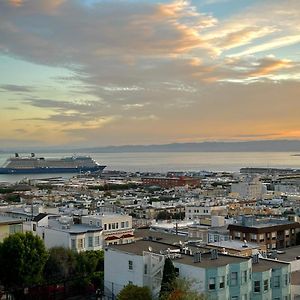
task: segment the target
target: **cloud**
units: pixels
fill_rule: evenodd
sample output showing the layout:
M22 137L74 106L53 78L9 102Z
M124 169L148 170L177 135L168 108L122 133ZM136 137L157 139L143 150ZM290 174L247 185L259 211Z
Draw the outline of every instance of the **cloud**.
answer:
M258 77L265 76L271 74L273 74L283 69L287 69L292 67L293 63L289 60L280 60L272 58L265 58L258 61L258 65L255 66L255 70L251 71L248 76L254 77Z
M21 92L28 93L34 91L34 88L30 86L19 85L11 84L2 84L1 86L0 84L0 89L11 92Z
M280 102L289 95L288 104L293 105L298 94L295 86L300 80L299 64L292 51L276 52L277 47L288 47L298 42L300 32L299 19L300 5L298 1L263 1L218 20L212 13L205 13L189 1L171 1L160 3L153 1L93 1L89 5L84 1L15 0L11 1L0 1L0 54L28 61L37 64L68 69L72 76L65 78L52 78L54 88L45 88L44 83L36 82L30 86L18 85L14 82L0 87L3 92L15 92L21 111L7 111L6 119L0 122L1 127L13 120L21 127L27 126L31 135L46 139L45 131L55 142L55 134L60 141L67 140L95 141L100 136L103 143L138 139L160 141L176 139L236 136L241 129L243 134L254 134L263 127L263 121L267 119L264 132L278 132L277 124L271 126L271 120L284 120L280 115L284 109ZM282 125L287 133L292 126L287 119ZM263 111L258 113L252 106L252 102L257 107L263 107ZM294 127L299 124L293 114ZM277 92L269 94L269 89ZM244 129L254 126L253 130ZM266 99L266 92L271 99ZM224 2L216 0L207 2ZM4 107L12 107L6 103Z
M263 44L251 47L241 52L236 53L230 56L243 56L257 53L280 48L299 43L300 41L300 35L289 35L291 36L287 36L274 39Z

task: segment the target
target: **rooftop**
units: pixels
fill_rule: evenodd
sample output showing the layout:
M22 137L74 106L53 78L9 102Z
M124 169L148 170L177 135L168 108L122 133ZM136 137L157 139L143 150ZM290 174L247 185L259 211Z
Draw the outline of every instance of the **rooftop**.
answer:
M283 252L285 253L278 253L277 258L282 261L290 262L295 260L297 256L300 256L300 246L295 246L293 247L285 248Z
M67 223L65 224L56 219L49 219L48 228L50 228L54 230L65 232L69 232L71 234L77 234L89 232L93 232L102 231L102 228L85 224L73 224Z
M202 253L202 257L201 262L194 263L194 259L193 255L181 254L180 258L175 259L175 262L180 263L186 264L203 268L210 268L222 266L229 264L236 263L244 262L249 260L250 258L220 254L219 253L217 259L212 260L210 252ZM141 240L130 244L114 245L109 246L110 249L114 249L120 251L142 256L144 251L148 252L150 251L159 254L162 252L167 252L169 248L172 251L179 251L181 247L168 244L157 242Z
M272 268L272 269L276 269L281 268L284 266L288 266L290 264L288 263L276 260L270 259L260 258L258 263L254 263L252 264L252 268L253 272L263 272L268 270Z
M232 249L236 250L241 251L248 249L255 249L260 248L260 245L259 245L255 243L246 243L246 244L243 242L235 240L230 240L226 241L223 241L219 242L209 243L208 246L220 247L223 248Z
M18 224L23 223L23 220L19 219L6 216L2 215L0 215L0 225L14 224Z

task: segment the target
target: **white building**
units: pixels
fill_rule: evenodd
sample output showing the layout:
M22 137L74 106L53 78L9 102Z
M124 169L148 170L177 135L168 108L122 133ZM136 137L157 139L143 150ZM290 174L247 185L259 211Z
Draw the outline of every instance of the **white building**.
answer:
M102 235L103 241L103 245L118 244L130 243L130 242L134 241L134 233L132 227L132 217L128 215L116 214L96 214L92 215L82 216L81 221L82 221L82 225L93 226L101 227L103 230Z
M278 261L265 259L243 257L218 253L215 249L207 253L194 252L192 256L190 250L191 250L157 242L141 240L131 244L115 245L109 247L105 249L104 269L104 279L105 295L113 298L121 291L123 287L129 284L133 284L139 286L148 286L154 299L158 298L163 272L165 257L170 257L174 265L177 276L190 280L193 283L191 288L200 293L205 293L209 299L213 300L222 299L253 299L257 300L286 299L290 299L291 295L290 272L290 264ZM275 285L275 277L277 281Z
M75 251L100 250L103 248L102 228L99 226L93 226L85 224L73 224L72 218L64 216L60 217L55 216L51 216L44 214L40 214L31 222L27 222L24 226L24 230L31 231L37 235L42 238L45 244L46 248L58 247L62 247L71 249Z

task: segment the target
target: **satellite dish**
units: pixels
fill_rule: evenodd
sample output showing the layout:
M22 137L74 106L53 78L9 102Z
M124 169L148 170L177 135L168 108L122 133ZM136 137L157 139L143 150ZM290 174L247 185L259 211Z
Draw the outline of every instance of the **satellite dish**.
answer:
M153 252L151 251L153 250L151 246L148 247L149 252Z

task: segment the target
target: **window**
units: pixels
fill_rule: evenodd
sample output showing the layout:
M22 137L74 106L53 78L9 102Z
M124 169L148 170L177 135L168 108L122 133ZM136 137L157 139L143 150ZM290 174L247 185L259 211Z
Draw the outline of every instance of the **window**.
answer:
M119 225L118 227L119 223L116 223L116 229L118 229Z
M280 276L274 276L273 279L274 277L273 282L273 287L275 288L279 288L280 286Z
M148 265L146 264L144 264L144 274L147 274L148 272Z
M129 226L129 222L127 220L126 222L126 228L130 227Z
M129 270L133 270L133 261L129 260L128 263L128 268Z
M76 249L76 240L75 239L71 239L71 249L74 250Z
M107 224L104 224L104 230L107 230Z
M256 243L257 239L257 235L255 234L251 234L250 237L251 237L251 241L255 241Z
M125 222L121 222L121 228L124 228L125 226Z
M237 285L238 274L237 276L237 274L239 273L235 272L231 272L231 285L233 286Z
M100 244L100 237L99 236L95 236L95 246L99 246Z
M247 270L243 271L243 283L246 283L247 281Z
M260 291L260 281L254 281L254 292L259 293Z
M268 291L269 286L268 279L264 280L264 291Z
M238 300L240 298L237 296L233 296L232 295L231 300Z
M220 278L219 287L220 289L225 287L225 276L221 276Z
M112 229L115 229L115 223L112 223Z
M111 224L109 222L108 227L109 231L111 228Z
M33 227L33 231L36 231L36 224L34 222Z
M209 277L209 290L215 290L216 286L215 281L215 277L211 277L210 279Z
M88 247L93 247L93 237L88 237Z
M263 242L265 237L264 234L260 234L259 237L259 241L262 242Z
M92 219L91 221L90 219L89 224L92 225L93 223Z

